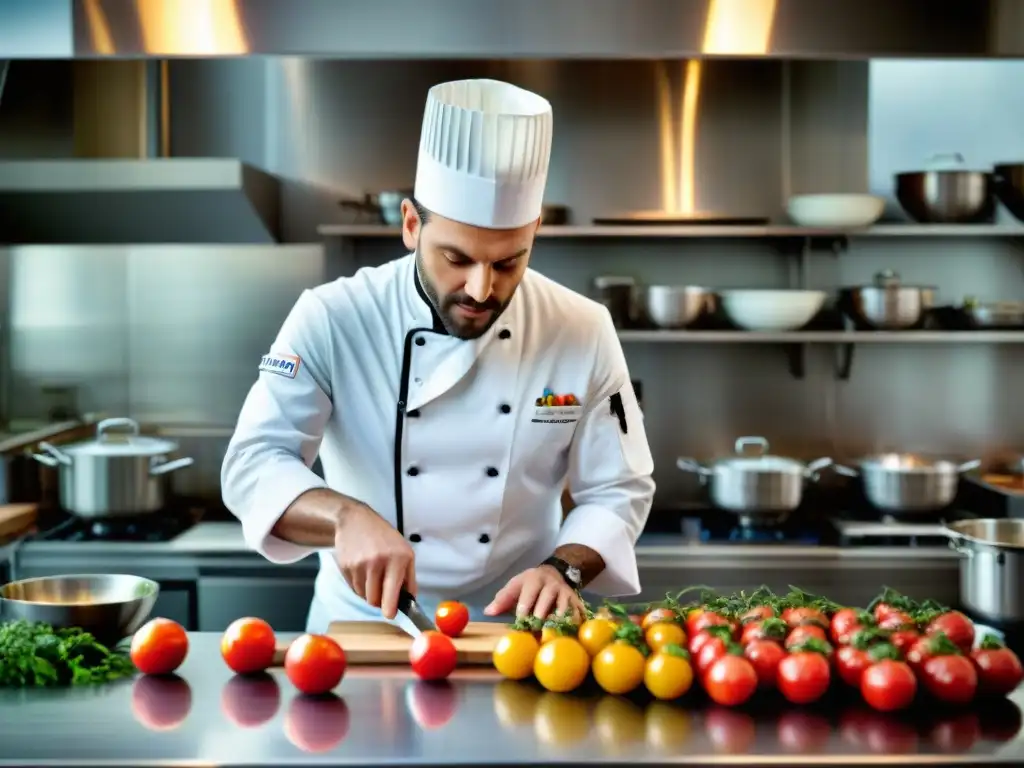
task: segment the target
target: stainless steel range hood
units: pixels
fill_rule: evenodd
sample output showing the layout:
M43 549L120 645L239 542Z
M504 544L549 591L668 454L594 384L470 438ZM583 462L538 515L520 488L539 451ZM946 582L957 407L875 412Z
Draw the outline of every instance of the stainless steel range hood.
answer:
M937 57L1015 56L1024 53L1024 25L1019 23L1021 0L516 0L500 3L489 0L290 0L5 0L0 5L0 31L18 24L32 33L12 55L30 56L33 44L46 57L68 47L67 28L72 27L71 56L238 56L261 54L370 59L395 58L685 58L720 55L806 58ZM31 25L26 14L48 17Z
M82 61L73 63L72 138L75 158L65 159L14 160L0 163L0 244L232 243L267 244L278 242L279 183L276 178L235 158L170 158L168 75L165 61ZM6 78L8 91L19 86L17 61ZM25 83L21 88L34 88L39 84ZM0 91L0 110L5 105Z

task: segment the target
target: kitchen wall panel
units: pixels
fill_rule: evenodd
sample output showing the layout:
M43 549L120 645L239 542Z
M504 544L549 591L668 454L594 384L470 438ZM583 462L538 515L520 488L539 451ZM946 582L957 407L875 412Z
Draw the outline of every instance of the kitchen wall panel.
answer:
M177 155L241 156L283 177L286 240L312 243L317 224L342 221L338 197L412 184L424 91L445 78L492 75L537 88L552 99L557 127L548 201L568 204L577 222L609 211L661 207L665 199L663 169L678 182L680 166L663 163L656 65L650 62L342 62L281 59L173 63L172 145ZM281 257L243 248L187 253L181 249L134 249L124 257L89 255L33 261L23 248L0 264L10 268L11 416L38 412L46 405L38 386L65 379L81 387L84 403L163 423L198 462L196 471L179 479L189 490L216 493L220 456L259 356L301 288L402 254L398 239L358 242L353 259L340 259L337 240L326 243L328 255ZM712 456L727 452L739 434L763 434L779 452L844 457L880 448L907 448L963 454L1023 446L1024 416L1012 400L1024 381L1024 351L1012 346L884 345L857 348L851 381L835 382L831 347L810 347L805 380L790 378L782 349L768 346L629 344L625 347L633 378L642 380L661 505L699 494L697 482L674 468L676 455ZM1024 156L1024 141L1003 126L1018 63L896 62L914 77L887 69L888 62L715 62L706 63L694 141L693 209L781 217L786 193L889 190L892 172L918 166L922 152L961 149L973 164ZM780 287L797 284L797 260L764 243L741 241L572 241L538 240L533 266L572 288L588 293L595 275L626 272L647 283L678 282L726 287ZM813 253L807 278L814 288L867 283L880 268L895 268L907 282L936 284L944 301L958 301L965 293L993 299L1024 299L1021 253L1011 242L993 239L854 240L847 254ZM60 141L33 141L26 135L34 122L0 111L0 154L58 156L67 149ZM38 307L53 304L55 283L88 295L63 300L63 320L41 333ZM687 68L677 62L664 67L676 102ZM64 136L52 125L38 135ZM975 152L992 144L992 157Z

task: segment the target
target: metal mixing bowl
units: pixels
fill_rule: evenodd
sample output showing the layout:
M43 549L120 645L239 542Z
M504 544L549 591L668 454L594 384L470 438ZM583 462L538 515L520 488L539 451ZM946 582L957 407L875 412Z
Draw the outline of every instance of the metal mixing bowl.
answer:
M925 312L934 306L936 291L933 287L908 286L902 285L898 274L891 271L876 273L873 285L841 289L839 296L839 304L842 311L861 324L876 330L898 330L911 328L922 322Z
M991 221L995 213L995 193L992 175L984 171L966 170L931 170L927 171L900 173L895 176L895 191L897 200L908 215L918 223L982 223Z
M78 627L95 635L101 642L113 644L134 633L149 617L159 593L159 585L151 580L131 575L117 574L71 575L28 579L9 583L0 588L0 616L6 621L22 619L47 623L56 628Z
M702 316L714 310L714 295L706 288L694 286L652 285L646 289L646 310L649 318L658 328L671 329L686 328Z

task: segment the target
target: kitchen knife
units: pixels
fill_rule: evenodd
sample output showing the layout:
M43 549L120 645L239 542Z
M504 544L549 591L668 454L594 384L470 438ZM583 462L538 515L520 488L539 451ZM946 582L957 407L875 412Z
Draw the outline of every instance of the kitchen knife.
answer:
M420 633L428 631L437 631L437 628L433 621L424 611L418 603L413 595L403 588L400 593L398 603L398 611L409 619L414 628Z

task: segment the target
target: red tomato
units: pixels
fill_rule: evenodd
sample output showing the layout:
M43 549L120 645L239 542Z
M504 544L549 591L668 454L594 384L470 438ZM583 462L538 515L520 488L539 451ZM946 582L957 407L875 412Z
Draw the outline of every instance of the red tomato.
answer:
M844 645L836 652L836 667L841 679L848 685L859 689L862 673L874 663L867 650L850 645Z
M441 680L447 678L456 667L457 653L455 646L451 639L439 632L428 631L422 633L414 640L410 649L410 662L415 675L424 680Z
M642 619L641 625L644 630L649 629L653 624L660 623L679 623L679 617L678 613L669 608L662 607L653 609L647 612Z
M770 619L775 618L776 614L773 608L767 605L762 605L753 607L744 612L740 617L740 621L741 625L746 625L752 622L758 622Z
M738 706L750 699L758 685L758 678L754 668L747 659L730 653L717 659L709 668L704 678L704 687L710 698L715 702L724 706Z
M689 636L690 638L688 648L691 657L696 658L704 644L713 639L729 640L731 636L731 632L728 626L722 625L714 625Z
M831 676L828 660L821 654L811 651L801 651L785 657L778 666L777 688L787 700L796 704L809 704L821 698L829 688Z
M878 621L878 627L885 630L896 631L910 628L917 629L913 619L909 614L899 611L892 611L883 618Z
M724 617L714 612L698 609L688 616L686 623L687 635L692 637L707 628L714 626L730 626L730 622Z
M469 611L465 605L456 601L444 601L439 604L435 613L435 624L442 633L450 637L459 637L465 629L469 621Z
M229 668L239 674L250 674L263 671L272 665L276 649L276 639L273 629L266 621L256 618L240 618L230 624L221 638L221 654Z
M903 649L906 662L910 665L916 674L920 675L925 661L935 656L946 655L955 655L959 653L958 647L947 637L942 632L934 635L919 637Z
M787 625L781 619L769 618L769 619L752 621L744 626L741 636L741 645L746 645L759 640L769 640L781 642L785 639L788 631Z
M793 608L788 608L784 610L781 617L787 624L791 628L804 625L816 625L824 629L829 626L829 622L824 613L817 609L806 607L797 607Z
M853 633L874 623L873 618L867 612L853 608L843 608L833 616L830 626L830 632L831 640L837 644L846 644Z
M921 637L920 633L913 629L904 629L899 631L893 632L889 638L888 642L897 648L901 653L905 654Z
M328 635L306 634L293 641L286 652L284 663L286 675L292 683L300 692L311 695L320 695L332 690L341 682L347 667L347 659L341 646Z
M911 704L916 694L917 684L913 671L906 663L889 659L883 659L869 666L861 676L860 690L864 700L877 711L888 712L904 709Z
M883 601L878 603L873 610L873 614L876 622L880 622L893 613L899 611L891 604Z
M143 625L133 636L130 649L131 660L141 673L152 675L167 675L178 669L187 656L189 645L188 635L182 626L172 620L164 618L155 618Z
M763 688L774 688L776 684L779 664L786 657L786 653L780 644L771 640L756 640L745 646L744 654L753 667L757 675L759 686Z
M1024 679L1024 671L1020 660L1014 652L989 635L982 642L980 646L972 652L971 657L977 669L979 684L982 693L989 696L1004 696L1014 691Z
M716 661L726 655L728 651L728 642L719 637L713 636L701 646L699 652L694 660L694 666L699 676L703 676L714 663Z
M974 698L978 685L978 677L974 666L969 659L961 655L939 655L928 659L922 664L920 677L925 689L940 701L950 704L963 705L971 702Z
M825 630L816 624L808 624L804 625L799 625L790 632L785 641L785 646L787 650L806 643L812 638L827 642L826 634Z
M943 634L964 653L969 653L974 646L975 631L973 622L959 611L948 611L938 616L929 622L925 630L925 635Z

